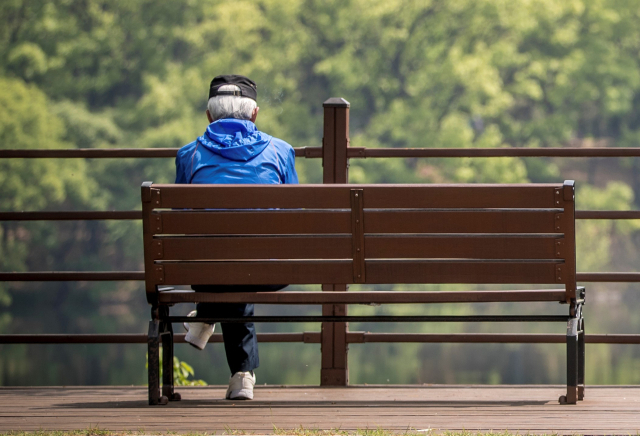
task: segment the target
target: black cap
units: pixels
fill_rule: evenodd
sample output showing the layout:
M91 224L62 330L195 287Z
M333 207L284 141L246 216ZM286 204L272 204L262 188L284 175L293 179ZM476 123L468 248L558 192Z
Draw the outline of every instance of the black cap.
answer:
M220 95L232 95L250 98L255 101L257 97L257 88L255 82L244 76L238 75L222 75L214 77L210 85L209 98L210 98ZM235 85L239 87L241 91L218 91L219 88L225 85Z

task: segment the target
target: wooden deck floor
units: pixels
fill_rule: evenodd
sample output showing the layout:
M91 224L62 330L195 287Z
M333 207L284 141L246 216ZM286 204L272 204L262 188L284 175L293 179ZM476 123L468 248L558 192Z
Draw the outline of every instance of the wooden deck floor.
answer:
M289 429L296 427L351 430L378 427L401 431L430 429L434 432L448 430L505 430L536 433L587 434L637 434L640 430L640 386L589 387L587 399L577 406L559 405L557 399L564 389L558 386L456 386L430 385L400 387L361 386L339 388L258 386L255 401L235 402L222 400L226 387L215 386L179 389L184 400L164 406L147 406L145 389L141 387L52 387L0 388L0 431L15 430L49 430L86 429L90 427L112 430L172 431L183 432L193 431L222 433L225 428L255 433L272 433L274 427Z

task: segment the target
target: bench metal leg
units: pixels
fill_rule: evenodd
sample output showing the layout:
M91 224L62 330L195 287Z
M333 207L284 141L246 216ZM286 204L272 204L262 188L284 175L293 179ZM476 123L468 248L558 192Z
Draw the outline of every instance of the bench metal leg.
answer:
M173 362L174 358L173 345L173 331L171 323L167 322L162 322L162 331L161 335L162 339L163 366L162 387L162 395L170 401L179 401L181 398L180 394L174 392L174 373Z
M159 354L160 322L158 319L150 321L148 335L148 383L149 405L167 404L168 398L160 395L159 376Z
M566 396L561 396L559 400L561 404L575 404L584 398L585 358L585 349L584 322L582 312L583 305L585 300L585 290L581 286L578 290L580 299L572 300L570 306L570 317L567 323L566 348L567 352L567 392Z
M578 334L578 400L583 400L585 393L585 325L583 317L580 321L580 330Z
M577 333L578 321L577 319L571 319L568 321L566 342L567 358L567 385L566 404L577 404L578 367L578 337Z

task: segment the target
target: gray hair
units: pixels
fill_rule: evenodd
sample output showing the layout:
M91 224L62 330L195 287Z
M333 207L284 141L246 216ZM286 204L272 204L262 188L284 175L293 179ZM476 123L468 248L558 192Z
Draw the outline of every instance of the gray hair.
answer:
M233 118L237 119L250 120L254 110L257 106L257 104L252 98L233 96L224 95L210 98L208 102L208 109L214 121L226 118ZM235 85L223 85L217 90L222 91L240 91L239 87Z

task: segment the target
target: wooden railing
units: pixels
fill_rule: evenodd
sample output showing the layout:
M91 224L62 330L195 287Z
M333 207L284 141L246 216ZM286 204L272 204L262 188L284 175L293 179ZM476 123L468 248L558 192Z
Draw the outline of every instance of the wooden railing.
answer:
M458 149L432 148L410 149L349 147L349 102L340 98L331 98L324 103L324 123L322 147L295 148L296 158L323 159L323 183L347 183L349 159L370 158L473 158L514 157L561 157L570 158L619 157L640 157L640 148L615 148L611 147L587 148L568 147L556 148L489 148ZM322 344L322 385L345 385L347 378L347 348L350 343L394 342L436 343L565 343L565 334L480 334L466 333L444 334L404 333L370 333L349 331L347 323L323 323L322 332L282 333L258 333L259 342L294 342ZM175 158L178 148L146 149L86 149L0 150L0 159L103 158ZM146 334L8 334L0 336L0 344L95 343L147 343ZM0 281L144 281L144 271L84 272L38 271L34 272L0 272ZM47 212L29 211L25 212L0 212L0 221L115 220L141 220L142 211L63 211ZM640 272L586 272L577 274L578 282L640 282ZM575 219L587 220L598 219L640 219L640 211L602 211L578 210ZM587 334L586 342L592 344L640 344L640 334ZM347 310L345 304L324 304L322 314L332 316L345 316ZM322 286L323 291L345 291L346 285L327 284ZM221 335L213 335L211 342L222 342ZM175 335L176 342L184 342L184 335Z

